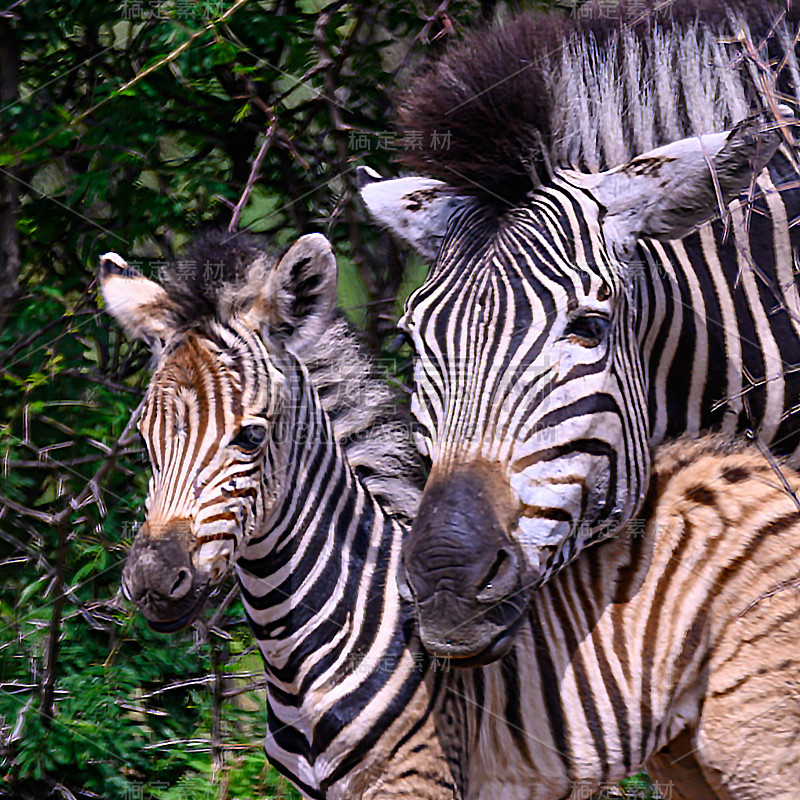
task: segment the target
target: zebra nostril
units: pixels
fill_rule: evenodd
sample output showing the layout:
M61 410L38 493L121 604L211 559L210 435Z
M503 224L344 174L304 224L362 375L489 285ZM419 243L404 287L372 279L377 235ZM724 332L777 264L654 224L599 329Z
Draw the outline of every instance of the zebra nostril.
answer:
M516 586L517 572L517 559L513 552L502 547L498 552L494 561L478 587L477 600L481 602L495 602L507 596Z
M227 559L223 557L216 560L210 567L210 580L214 582L218 581L224 575L227 570Z
M190 591L192 584L192 577L190 572L187 568L182 568L177 571L177 576L169 592L169 598L175 600L182 598Z

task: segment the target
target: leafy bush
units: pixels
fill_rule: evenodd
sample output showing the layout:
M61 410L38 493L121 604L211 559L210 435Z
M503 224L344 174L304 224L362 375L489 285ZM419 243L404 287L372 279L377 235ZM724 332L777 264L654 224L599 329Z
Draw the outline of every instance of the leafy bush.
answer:
M149 355L141 345L128 343L98 309L93 274L98 255L114 248L153 278L197 228L228 225L235 213L239 228L258 231L279 250L301 233L319 229L332 238L340 255L342 304L364 329L366 343L379 353L396 317L396 296L405 271L404 258L391 242L363 222L354 190L354 167L362 161L388 172L390 160L387 114L398 75L479 15L477 2L422 3L405 0L385 4L276 0L272 2L46 2L27 0L0 17L0 406L0 716L4 782L0 792L19 797L69 796L114 798L157 797L298 797L266 763L262 750L265 708L260 657L252 650L241 607L234 600L207 625L168 638L152 632L118 596L120 568L142 512L149 468L142 447L127 425L146 387Z

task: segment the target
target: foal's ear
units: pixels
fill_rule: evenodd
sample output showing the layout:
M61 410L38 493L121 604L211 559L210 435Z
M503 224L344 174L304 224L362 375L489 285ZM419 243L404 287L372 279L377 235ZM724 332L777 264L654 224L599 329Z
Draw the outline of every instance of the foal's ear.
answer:
M154 349L171 333L173 326L167 294L161 286L145 277L138 271L130 267L124 259L114 252L109 252L100 257L98 272L98 278L105 305L106 312L112 316L130 338L137 338L145 341Z
M298 355L316 343L328 327L335 311L337 299L337 267L332 245L322 234L315 233L300 237L271 270L253 305L245 315L245 319L251 324L265 329L265 334L282 338L289 349Z

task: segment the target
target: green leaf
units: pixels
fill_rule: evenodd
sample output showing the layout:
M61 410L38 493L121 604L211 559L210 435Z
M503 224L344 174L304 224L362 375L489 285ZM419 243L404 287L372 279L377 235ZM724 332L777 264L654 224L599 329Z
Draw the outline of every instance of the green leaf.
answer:
M41 577L33 583L23 588L23 589L20 593L18 601L18 607L22 608L26 605L28 600L36 594L43 586L47 579L46 575Z

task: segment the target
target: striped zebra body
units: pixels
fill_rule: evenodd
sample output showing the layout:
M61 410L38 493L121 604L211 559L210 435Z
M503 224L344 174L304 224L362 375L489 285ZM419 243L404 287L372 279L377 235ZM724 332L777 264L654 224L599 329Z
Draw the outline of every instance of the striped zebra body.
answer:
M366 779L397 779L392 750L412 728L403 715L413 708L423 720L428 698L420 657L415 658L404 642L399 598L393 577L399 556L401 530L397 519L388 515L358 479L347 460L305 368L297 361L282 369L292 388L282 399L288 408L275 465L281 486L264 527L252 534L238 553L236 571L250 626L263 654L268 686L268 734L265 748L270 761L310 797L343 798L372 796ZM411 774L402 789L392 789L391 797L436 797L426 784L429 777Z
M732 208L729 227L717 221L677 242L646 241L641 244L644 275L655 276L637 283L634 324L648 376L648 426L651 442L657 443L684 433L696 436L701 430L752 431L763 443L797 463L800 456L800 430L797 419L800 395L800 297L795 266L796 236L787 223L800 217L800 192L776 190L798 180L788 152L779 152L756 182L761 194L750 208ZM744 247L744 239L771 249L771 256L760 255L754 268L751 246ZM682 404L673 400L677 397L686 398Z
M230 315L218 314L166 335L139 425L154 463L147 520L137 536L122 580L126 590L157 630L171 630L192 620L226 563L234 562L251 628L264 657L268 688L268 756L309 798L431 800L550 800L581 796L640 768L645 761L687 798L788 798L796 785L800 716L794 692L800 631L794 586L800 584L800 514L760 454L719 437L667 446L656 462L646 530L632 540L617 539L583 555L537 592L509 654L486 667L440 670L415 644L411 608L402 602L395 580L406 523L417 493L407 482L408 458L396 420L386 417L387 388L372 374L343 322L328 319L310 350L255 326L242 308ZM160 334L180 311L158 314L176 301L108 255L100 276L108 307L129 331ZM302 239L275 269L299 286L324 288L322 270L334 270L328 245ZM268 299L288 289L259 272ZM294 300L297 309L324 302L305 295ZM316 256L317 282L303 271Z
M522 16L501 30L478 33L420 78L400 106L401 126L425 132L450 127L454 144L449 151L430 149L404 155L410 165L437 177L382 180L362 170L362 196L373 215L435 262L423 285L409 297L402 323L417 355L413 409L420 448L431 460L431 475L402 555L406 592L416 603L423 642L432 653L490 660L508 649L532 593L590 545L613 534L637 514L650 483L652 449L667 438L710 430L751 432L775 452L800 460L800 298L795 264L800 213L800 174L788 116L777 101L800 105L800 65L796 52L797 9L766 0L742 4L680 0L623 22L556 22L552 17ZM766 107L770 121L759 124L747 116ZM723 204L725 219L709 222Z

